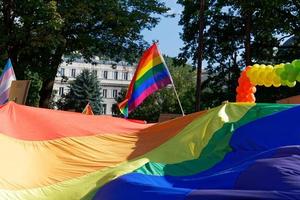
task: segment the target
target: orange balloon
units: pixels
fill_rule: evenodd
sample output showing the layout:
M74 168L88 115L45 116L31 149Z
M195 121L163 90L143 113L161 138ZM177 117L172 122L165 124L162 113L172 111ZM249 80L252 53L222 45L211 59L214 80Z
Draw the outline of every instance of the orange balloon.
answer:
M257 91L255 86L252 86L250 89L252 93L256 93L256 91Z
M250 90L248 89L252 87L252 84L249 82L244 82L246 83L242 83L244 84L240 86L243 87L246 91Z
M247 97L248 102L250 102L254 103L256 100L255 96L253 95L255 94L249 94Z
M242 89L239 85L236 89L236 93L238 94L242 92Z
M246 76L246 70L244 70L243 72L242 70L241 76Z
M256 92L256 87L255 86L251 86L249 87L248 87L246 91L247 91L247 93L251 94Z
M245 82L247 82L247 81L244 76L241 76L238 80L239 85L241 85Z
M236 97L236 101L239 102L255 102L256 99L255 98L254 94L256 91L256 87L250 81L250 80L247 75L247 71L251 69L252 66L247 66L241 73L241 74L238 80L239 85L238 86L236 89L237 94Z

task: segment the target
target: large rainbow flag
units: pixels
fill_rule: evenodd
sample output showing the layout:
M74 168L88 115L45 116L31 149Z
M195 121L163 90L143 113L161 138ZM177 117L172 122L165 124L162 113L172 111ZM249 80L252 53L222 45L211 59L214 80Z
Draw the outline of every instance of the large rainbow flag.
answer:
M162 56L159 51L156 42L150 48L145 51L137 67L134 75L128 88L125 100L118 105L121 112L125 117L128 117L128 114L141 104L146 98L154 92L172 83L172 79Z
M299 124L300 106L294 105L266 104L246 104L232 103L224 104L210 110L189 115L166 122L155 124L141 124L122 119L104 116L95 116L21 106L10 102L0 108L0 200L122 200L126 199L135 200L159 200L260 199L300 199L300 128Z

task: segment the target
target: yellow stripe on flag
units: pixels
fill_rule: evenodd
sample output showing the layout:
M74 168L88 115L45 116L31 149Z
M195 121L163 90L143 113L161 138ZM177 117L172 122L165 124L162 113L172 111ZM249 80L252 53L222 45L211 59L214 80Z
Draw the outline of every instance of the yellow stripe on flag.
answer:
M136 80L138 80L140 78L148 71L153 67L162 63L162 60L160 56L158 56L153 59L149 60L149 62L145 64L145 66L141 68L141 70L137 73L137 77Z

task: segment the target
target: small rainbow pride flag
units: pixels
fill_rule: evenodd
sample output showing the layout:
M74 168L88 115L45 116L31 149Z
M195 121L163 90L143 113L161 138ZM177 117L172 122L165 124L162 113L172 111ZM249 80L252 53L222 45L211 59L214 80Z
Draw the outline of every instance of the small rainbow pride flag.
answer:
M126 117L128 117L128 114L141 104L149 95L162 88L172 83L172 79L163 58L158 49L157 44L154 43L150 48L145 51L138 65L132 80L130 84L124 101L118 104L120 110L122 114Z
M92 107L89 102L88 104L87 102L87 104L82 112L82 114L90 115L94 115Z

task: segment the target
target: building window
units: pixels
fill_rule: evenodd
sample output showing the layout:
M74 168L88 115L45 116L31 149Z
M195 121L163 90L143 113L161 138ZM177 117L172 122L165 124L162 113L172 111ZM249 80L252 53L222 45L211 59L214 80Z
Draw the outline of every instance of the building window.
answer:
M65 76L65 69L63 68L61 68L60 71L61 76Z
M103 98L107 98L107 89L103 89Z
M114 79L117 80L118 80L118 72L114 72Z
M107 106L106 104L102 104L102 110L103 112L101 113L106 114Z
M103 73L103 78L106 79L107 79L108 75L108 73L109 72L105 71Z
M71 69L71 77L76 77L76 69Z
M123 80L128 80L128 72L124 72L123 75Z
M117 98L117 93L118 91L114 89L113 92L113 98Z
M64 95L64 87L59 87L59 94L60 96Z

